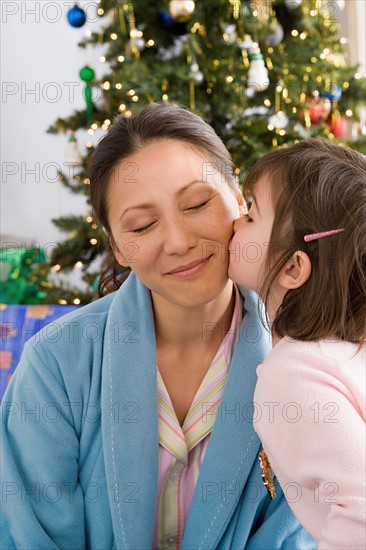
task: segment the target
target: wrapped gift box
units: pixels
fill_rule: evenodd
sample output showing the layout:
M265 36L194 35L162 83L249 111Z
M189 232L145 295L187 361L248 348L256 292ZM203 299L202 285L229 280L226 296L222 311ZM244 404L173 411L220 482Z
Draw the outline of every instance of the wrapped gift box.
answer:
M47 305L10 305L0 304L0 330L1 334L0 355L0 402L2 399L6 388L19 362L25 342L49 324L54 322L62 316L77 308L77 306Z

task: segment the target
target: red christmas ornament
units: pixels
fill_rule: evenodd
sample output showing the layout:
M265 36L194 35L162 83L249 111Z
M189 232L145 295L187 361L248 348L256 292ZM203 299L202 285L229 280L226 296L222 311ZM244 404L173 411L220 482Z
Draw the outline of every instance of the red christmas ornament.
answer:
M331 132L332 132L334 136L338 138L343 137L346 132L347 128L347 120L343 117L341 115L338 111L336 111L330 115L328 122L327 120Z
M331 109L331 103L329 99L324 97L319 97L319 92L313 92L313 93L309 99L308 107L304 113L302 113L302 119L305 119L306 115L308 115L310 119L312 125L317 125L321 123L326 121L330 113Z
M318 124L325 121L328 117L330 113L331 109L331 103L329 99L323 97L319 97L319 94L313 94L312 99L310 106L309 111L310 118L313 124Z
M324 119L324 112L321 106L319 105L314 105L313 107L308 110L311 122L313 125L317 125L321 123Z

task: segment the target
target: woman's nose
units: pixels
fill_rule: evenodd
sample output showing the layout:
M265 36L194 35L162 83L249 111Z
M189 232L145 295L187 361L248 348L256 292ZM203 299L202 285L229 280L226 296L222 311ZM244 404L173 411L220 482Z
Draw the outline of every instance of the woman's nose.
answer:
M164 229L164 251L169 254L185 255L189 250L197 245L197 237L193 230L182 220L175 220L168 224Z

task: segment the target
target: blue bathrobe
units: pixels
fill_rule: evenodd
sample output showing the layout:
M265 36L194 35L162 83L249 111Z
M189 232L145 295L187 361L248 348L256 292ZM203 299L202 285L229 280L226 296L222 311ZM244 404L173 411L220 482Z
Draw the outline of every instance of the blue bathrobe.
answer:
M67 315L45 328L27 343L20 363L7 390L2 404L1 527L0 550L103 549L151 550L152 545L158 474L158 442L156 352L153 315L149 290L132 274L118 291ZM262 482L258 457L260 442L253 428L253 396L257 367L269 350L268 334L262 330L257 314L256 295L247 291L244 295L245 313L226 384L193 498L181 546L182 550L215 549L316 549L316 543L299 524L290 510L278 485L276 498L271 501Z

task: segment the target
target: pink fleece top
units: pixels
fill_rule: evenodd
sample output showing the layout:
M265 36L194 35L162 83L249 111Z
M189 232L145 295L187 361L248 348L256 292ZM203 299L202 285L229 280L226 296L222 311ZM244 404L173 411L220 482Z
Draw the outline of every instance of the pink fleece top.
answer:
M263 364L257 367L258 381L254 397L256 408L256 419L254 426L262 442L274 472L294 513L302 524L317 540L319 549L341 549L354 550L366 548L365 505L365 391L366 345L359 352L355 344L337 341L303 342L285 338L274 347Z

